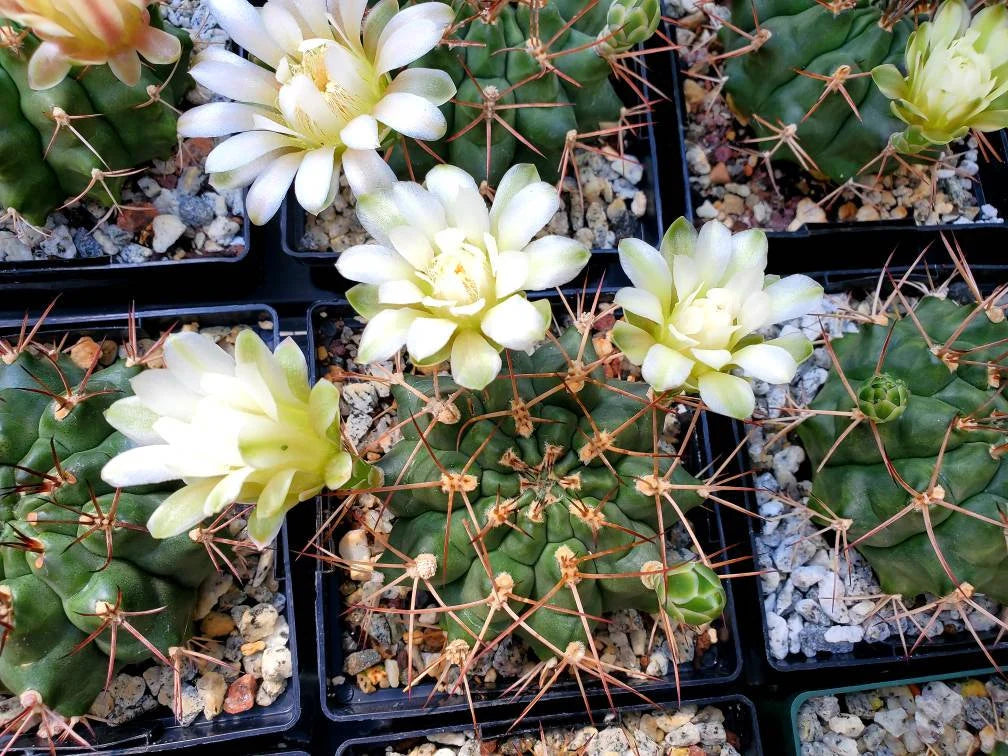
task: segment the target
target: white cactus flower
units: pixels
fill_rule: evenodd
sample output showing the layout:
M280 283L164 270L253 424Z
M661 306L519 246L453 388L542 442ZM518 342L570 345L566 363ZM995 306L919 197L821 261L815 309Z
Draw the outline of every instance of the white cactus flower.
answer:
M615 324L612 339L631 362L642 367L642 377L657 391L684 390L698 393L706 405L715 412L741 419L752 415L755 399L750 382L729 372L737 367L745 375L774 384L787 383L794 377L798 364L812 354L811 342L799 332L765 341L756 331L767 326L807 314L821 304L823 288L805 275L792 275L782 279L764 274L767 262L767 240L764 231L748 230L733 235L728 228L716 221L706 223L699 233L682 217L670 227L663 240L660 251L637 239L624 239L618 247L622 266L634 286L619 290L614 301L623 308L624 318Z
M164 346L165 369L147 369L130 380L134 395L117 401L106 412L106 420L136 445L110 460L102 470L102 479L113 487L129 487L182 479L186 485L168 496L151 517L147 526L154 538L165 538L185 532L235 502L255 505L248 521L249 536L262 548L276 537L290 508L317 495L325 487L336 489L368 480L374 486L377 472L346 451L340 435L340 393L334 385L324 379L309 391L307 363L299 347L288 338L272 354L255 332L244 330L236 338L234 358L205 335L187 331L169 336Z
M390 170L375 150L387 144L393 132L420 140L441 139L448 127L439 107L455 96L455 84L445 71L420 68L405 69L393 78L391 71L408 65L435 47L453 20L455 12L445 3L424 2L400 10L397 0L381 0L366 12L367 0L330 0L305 0L269 0L260 10L244 0L209 0L219 22L235 42L261 62L260 66L224 49L210 48L199 56L190 73L196 81L233 102L215 102L189 110L179 119L179 133L185 137L219 137L235 134L212 150L205 165L214 186L223 190L251 185L246 204L251 221L261 226L274 216L293 182L298 203L308 212L316 215L330 206L338 195L341 168L356 195L390 180Z
M894 137L894 144L900 151L913 154L936 145L942 145L964 136L972 129L991 132L1008 126L1008 10L1003 3L994 4L978 11L973 17L965 0L946 0L938 9L931 21L921 23L911 35L906 48L906 77L893 64L883 64L872 70L873 81L890 100L893 114L909 125L907 129Z
M531 350L543 337L553 318L548 301L528 302L524 292L552 288L572 280L586 265L591 252L575 240L555 235L532 240L560 208L557 189L541 180L534 166L523 164L512 167L502 178L489 212L473 178L457 167L441 164L427 173L425 186L400 181L358 199L358 216L376 243L353 247L341 253L336 266L345 278L362 283L347 291L347 300L368 322L360 341L358 362L369 363L389 359L405 345L414 365L433 365L450 359L452 375L458 384L478 391L491 382L501 371L501 349Z

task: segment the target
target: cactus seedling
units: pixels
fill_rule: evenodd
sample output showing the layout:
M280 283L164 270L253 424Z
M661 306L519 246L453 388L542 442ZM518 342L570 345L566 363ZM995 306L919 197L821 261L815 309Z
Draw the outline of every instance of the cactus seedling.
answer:
M731 0L732 17L721 32L726 49L726 91L738 116L753 121L758 143L776 158L797 162L804 168L841 184L873 168L880 173L890 158L905 161L900 155L918 156L966 135L970 129L991 132L1008 124L1008 11L1001 2L982 9L972 18L966 0L945 0L932 18L916 26L907 11L914 3L855 1L839 3L795 3L790 0Z
M622 80L646 102L643 80L627 63L635 54L631 48L653 36L661 17L659 0L599 0L587 3L573 0L534 2L455 0L454 38L417 63L446 70L459 89L455 99L443 107L449 124L448 136L429 145L440 159L495 187L511 164L532 162L547 181L555 181L564 159L579 135L591 134L621 121L624 105L611 82L611 76ZM428 150L401 148L392 161L399 174L422 175L434 162Z
M161 485L123 490L106 485L99 474L108 460L131 445L127 438L104 421L103 414L114 401L131 393L130 381L145 373L154 353L140 354L135 342L126 350L130 356L98 369L102 348L95 342L79 342L92 355L82 367L62 352L62 344L53 347L39 343L39 324L29 330L27 320L16 342L0 342L0 617L4 641L0 654L0 683L20 698L25 711L8 722L4 732L18 734L40 722L40 735L83 742L72 731L120 667L154 658L175 670L174 658L197 653L186 649L193 633L192 617L199 584L216 570L210 551L227 561L247 544L185 533L166 539L153 538L144 524L172 492L172 486Z
M695 414L679 448L664 445L668 404L652 397L644 384L606 375L590 339L592 327L602 315L593 310L531 352L505 350L506 370L480 391L466 390L444 376L389 375L401 438L377 464L384 471L384 485L352 494L370 493L396 518L388 535L365 525L380 554L368 560L322 554L360 577L374 575L362 588L358 608L371 612L402 614L412 636L419 612L435 612L446 637L443 654L417 674L410 649L405 687L412 688L428 676L449 691L468 690L468 675L512 633L526 641L541 661L507 691L521 694L538 679L542 688L525 709L526 713L566 669L580 681L584 675L597 677L605 688L634 689L615 675L622 668L601 657L591 632L605 613L628 607L651 613L675 650L673 635L682 625L706 625L720 616L726 600L714 562L705 554L685 514L705 501L722 501L717 477L704 483L685 471L682 454L699 416ZM698 555L694 561L679 561L669 552L666 530L683 523ZM395 586L404 591L406 609L383 605L378 599ZM434 598L435 607L417 607L421 588ZM447 676L458 668L454 683Z
M151 159L171 157L177 144L176 109L191 84L185 72L192 43L188 35L162 21L157 4L147 7L136 0L82 0L74 3L30 2L26 0L0 1L0 26L4 31L0 48L0 206L31 224L43 225L51 212L87 197L103 205L118 206L124 176ZM145 56L151 65L141 66L136 51ZM72 65L81 66L75 75L66 76Z

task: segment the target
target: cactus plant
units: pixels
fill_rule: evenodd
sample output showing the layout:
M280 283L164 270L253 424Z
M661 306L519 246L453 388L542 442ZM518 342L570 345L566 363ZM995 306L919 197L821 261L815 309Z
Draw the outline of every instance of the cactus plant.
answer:
M194 632L192 618L199 584L216 570L201 529L159 541L146 532L145 522L175 487L163 485L116 491L101 480L100 472L108 460L131 443L103 420L103 413L119 396L131 394L130 381L144 371L148 356L132 355L101 369L95 369L102 350L91 341L94 356L85 370L59 351L33 342L37 330L0 345L0 517L0 624L3 628L0 679L6 689L20 696L24 711L7 725L6 731L19 733L42 717L42 735L78 738L71 729L122 666L153 658L172 667ZM237 546L223 546L222 556L233 555Z
M0 26L4 43L0 48L0 208L13 210L29 223L43 225L51 211L86 197L103 205L117 205L125 175L150 160L172 156L177 144L176 111L191 83L185 69L192 42L188 35L162 20L156 3L141 11L149 15L149 27L139 18L126 29L125 24L136 14L119 11L124 26L109 31L110 38L81 40L71 36L87 26L73 23L47 3L31 12L18 0L0 2ZM141 51L155 64L141 67L134 50L119 48L135 31ZM64 78L71 62L84 65L75 75ZM70 14L83 13L90 3L84 2ZM134 1L119 0L139 14ZM175 63L168 61L176 46ZM104 55L110 65L98 65ZM167 37L175 40L178 45L163 42ZM111 47L101 50L102 39ZM59 39L66 50L50 40Z
M914 4L865 0L809 3L802 0L731 0L731 22L721 30L726 50L726 90L731 107L743 120L751 119L762 149L840 183L866 172L871 167L882 171L887 157L896 153L915 155L965 135L972 128L984 131L1002 128L1008 121L1008 73L1005 69L1008 14L1002 3L979 11L970 25L970 11L964 0L946 0L932 20L916 26L906 10Z
M384 486L373 490L396 518L388 536L372 530L380 558L342 564L360 577L379 569L384 577L371 596L412 584L411 607L422 587L438 600L435 611L447 636L443 656L429 668L459 666L462 680L476 660L514 632L527 641L549 671L557 665L550 683L567 667L597 676L608 686L619 667L600 660L591 632L601 614L630 607L657 615L663 631L713 622L725 608L725 593L709 559L701 553L695 561L676 561L668 552L664 532L681 521L692 534L685 514L719 489L692 478L673 449L662 450L667 405L650 400L646 384L606 376L587 336L594 316L587 316L531 353L505 351L508 370L479 392L463 389L446 377L406 375L391 381L402 437L377 464L384 473ZM409 663L410 686L418 682ZM373 608L366 596L360 604Z
M891 323L866 324L833 343L834 367L798 432L816 472L810 505L841 525L849 541L871 562L885 592L911 599L926 593L962 604L976 591L1001 602L1008 602L1008 469L1004 457L1006 399L1002 393L1004 344L1008 331L1003 312L987 299L976 305L958 304L941 296L927 296Z
M614 73L639 93L642 88L624 62L628 51L654 34L661 17L659 0L601 0L587 5L579 0L551 0L535 3L494 0L479 3L469 0L455 0L456 16L454 35L461 43L441 46L416 63L449 72L459 91L454 101L442 107L449 125L447 138L429 144L441 159L494 186L513 163L534 163L546 181L556 181L570 138L598 130L602 124L619 123L624 105L610 80ZM423 150L398 150L391 161L400 176L422 175L434 164L432 156Z

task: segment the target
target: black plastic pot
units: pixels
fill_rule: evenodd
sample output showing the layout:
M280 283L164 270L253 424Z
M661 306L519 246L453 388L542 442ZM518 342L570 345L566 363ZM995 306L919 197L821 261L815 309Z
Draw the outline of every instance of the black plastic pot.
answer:
M332 678L343 675L344 652L341 644L344 624L342 613L344 609L341 592L342 572L320 562L316 570L316 615L321 707L326 717L333 721L362 727L361 722L425 716L429 713L443 714L467 711L468 705L463 697L436 695L426 704L432 685L418 685L410 696L399 689L382 689L370 694L363 693L352 679L338 686L329 685ZM707 650L697 668L679 665L679 683L682 690L724 686L737 681L741 672L741 654L731 581L726 581L727 605L723 616L715 624L721 641ZM320 374L316 356L318 326L322 319L343 320L348 327L360 328L345 300L315 303L308 309L308 334L313 374ZM698 538L708 553L722 553L726 547L718 508L708 510L697 508L688 515ZM702 470L711 459L706 420L702 417L695 441L686 452L689 470ZM632 680L633 689L650 696L676 696L676 676L671 671L660 681ZM506 706L511 702L499 700L502 688L472 690L473 706L480 709ZM556 684L542 699L543 703L582 698L576 683ZM325 518L324 504L319 502L319 523ZM589 685L589 693L601 693L601 686ZM620 692L612 687L614 696ZM527 701L531 696L518 700Z
M833 269L863 269L882 265L891 251L920 245L936 239L939 233L954 234L977 262L997 264L1008 261L1004 246L1008 240L1008 135L1001 131L987 135L1001 160L979 160L980 170L972 184L979 206L988 203L996 206L1006 221L1002 223L978 223L918 225L912 219L841 223L837 222L806 224L796 231L769 231L772 272L777 273L808 270L810 256L827 257ZM685 132L688 117L683 90L684 77L677 52L669 53L670 66L667 84L672 90L678 115L678 126L674 138L670 132L668 142L678 140L678 148L668 143L661 164L669 180L677 184L672 190L666 185L663 190L667 196L675 196L682 204L674 215L683 215L695 224L704 222L696 216L695 194L691 184L689 166L686 157ZM935 249L932 259L939 260L945 252ZM666 23L666 32L674 40L674 31ZM671 219L673 215L666 206L666 215ZM788 170L791 164L781 163Z
M275 544L278 554L274 565L286 599L282 615L290 627L290 647L294 673L285 691L270 707L253 709L236 715L222 714L210 722L201 716L189 727L180 727L172 714L162 708L116 728L94 723L94 735L83 733L94 747L93 753L125 755L194 748L235 739L256 737L286 731L295 725L301 713L301 703L290 562L286 526ZM202 326L251 325L272 348L277 344L277 315L270 306L257 305L229 306L137 311L138 336L156 336L174 323L183 324L197 320ZM40 335L70 333L69 344L75 337L88 335L98 341L105 335L115 334L117 338L123 336L128 321L126 314L99 314L55 315L47 318ZM14 750L41 754L50 752L47 745L23 738ZM21 320L0 319L0 334L16 336ZM268 321L273 327L265 330L260 324ZM76 750L63 745L58 750Z
M643 714L656 711L655 707L644 704L621 707L614 719L609 709L554 715L527 719L512 730L514 720L497 721L481 725L481 737L484 742L517 735L525 735L538 739L541 728L547 731L554 728L581 727L592 724L600 729L618 724L623 716L631 714ZM681 705L717 706L725 715L725 728L739 737L739 752L744 756L762 756L763 752L755 707L749 699L739 694L694 700L684 700ZM439 727L399 734L356 738L345 741L335 751L336 756L382 756L389 747L403 754L427 741L429 735L472 732L472 725L452 727ZM662 709L674 714L680 704L665 704Z
M638 220L635 235L653 245L658 245L664 233L663 208L660 174L666 168L660 159L653 117L648 117L647 124L635 132L628 131L623 134L627 154L637 157L643 162L644 177L639 187L649 195L646 214ZM292 190L283 204L280 214L282 249L284 253L305 264L329 269L318 280L341 295L352 283L347 283L333 268L339 253L335 251L314 251L300 248L305 233L307 213L299 206ZM616 258L615 248L596 248L586 271L593 279L603 274ZM647 83L647 70L638 66L638 72L644 81L640 85L646 97L652 98L653 91ZM670 124L675 114L667 107L665 111Z
M822 669L837 670L838 679L843 680L848 673L880 674L878 668L884 666L900 666L904 672L915 669L934 671L948 665L960 665L973 662L981 665L986 660L973 637L967 632L925 640L908 659L897 634L881 643L857 642L849 653L821 652L812 659L800 653L790 654L783 660L775 658L770 651L764 588L761 580L755 580L763 639L765 661L776 672L813 674ZM848 271L826 271L808 273L823 284L827 293L850 291L871 292L876 286L881 272L878 268ZM1008 266L972 266L981 291L989 291L1008 276ZM755 486L746 448L741 448L737 457L737 471L746 474L746 485ZM996 644L997 632L979 634L992 652L1008 652L1008 637ZM745 517L751 552L757 554L759 521L752 517ZM951 265L929 267L933 282L941 282L955 272ZM738 446L745 434L743 424L732 420L733 448ZM749 512L758 512L754 493L747 491L739 494ZM970 296L964 285L958 282L950 288L950 298L963 299ZM928 283L927 274L922 270L911 275L909 280ZM893 277L899 280L906 271L906 266L892 268ZM806 460L798 478L807 480L811 473ZM908 648L917 638L913 627L907 631Z

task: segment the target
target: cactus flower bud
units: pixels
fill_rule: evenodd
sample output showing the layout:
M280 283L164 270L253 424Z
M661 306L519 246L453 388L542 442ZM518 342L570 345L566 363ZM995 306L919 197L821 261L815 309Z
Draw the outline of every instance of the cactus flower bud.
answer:
M902 152L914 155L931 146L940 146L962 137L972 129L991 132L1008 126L1008 10L1002 2L982 9L971 19L968 4L963 0L945 0L931 21L922 23L909 38L906 50L906 77L892 63L873 68L872 76L879 89L890 99L892 113L908 125L907 129L893 137L893 145Z
M904 381L889 374L885 373L871 377L862 384L857 393L857 401L858 407L865 416L877 423L885 423L898 419L905 411L908 399L908 389Z
M30 87L37 90L48 89L60 83L75 65L108 65L117 78L130 87L136 85L141 78L141 63L138 54L153 64L170 64L179 59L182 49L179 39L160 29L151 26L151 17L147 0L0 0L0 17L27 28L42 41L32 55L28 70Z
M598 53L604 57L623 53L646 41L654 34L661 19L661 5L659 0L614 0L608 10L606 25L598 35Z

